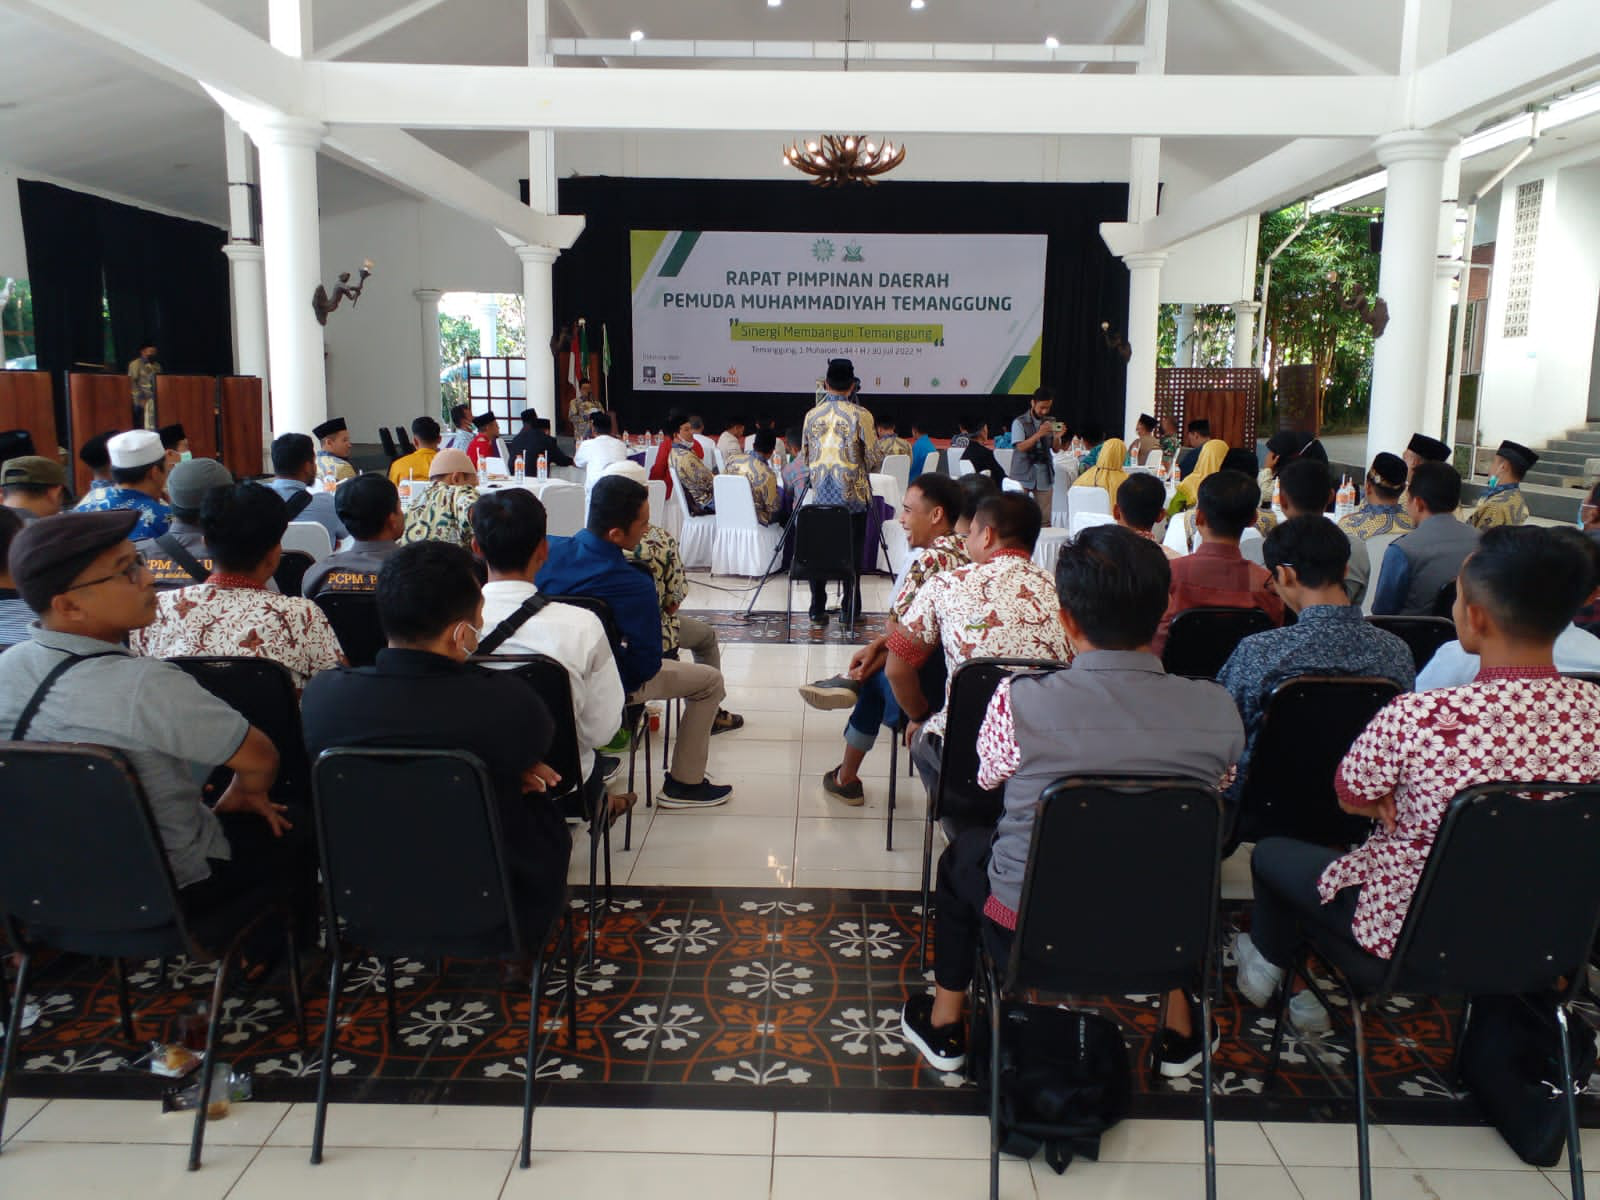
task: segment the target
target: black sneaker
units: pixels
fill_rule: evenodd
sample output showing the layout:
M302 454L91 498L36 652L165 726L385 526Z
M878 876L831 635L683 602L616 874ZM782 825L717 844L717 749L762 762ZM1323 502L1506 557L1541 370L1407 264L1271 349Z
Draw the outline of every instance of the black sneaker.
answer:
M677 809L695 809L715 807L727 803L733 789L731 785L712 784L708 779L702 779L699 783L691 785L681 783L670 776L665 778L657 800L659 807Z
M1184 1077L1200 1066L1202 1053L1201 1039L1196 1033L1182 1038L1171 1029L1163 1027L1159 1032L1154 1061L1155 1073L1163 1078L1174 1079ZM1210 1052L1214 1055L1220 1045L1220 1032L1214 1019L1212 1025L1212 1039Z
M851 708L855 705L861 686L859 682L842 675L800 686L799 693L806 704L815 709L824 711Z
M935 1027L931 1019L933 997L925 995L909 997L902 1010L901 1028L904 1037L934 1069L947 1073L959 1071L964 1067L966 1059L966 1033L964 1024L959 1021L949 1026Z
M810 624L812 628L826 628L829 621L829 617L827 612L813 612L809 614Z
M607 783L613 782L620 772L623 764L621 758L597 752L596 759L596 769L602 779Z

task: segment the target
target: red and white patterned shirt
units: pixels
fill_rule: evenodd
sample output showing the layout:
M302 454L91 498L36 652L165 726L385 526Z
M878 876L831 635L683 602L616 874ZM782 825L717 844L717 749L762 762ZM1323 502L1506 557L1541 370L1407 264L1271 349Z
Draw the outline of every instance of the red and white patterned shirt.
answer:
M980 657L1029 658L1070 664L1072 655L1059 620L1059 605L1053 580L1024 550L1001 550L985 564L972 563L936 573L922 584L899 623L891 626L887 649L914 666L921 666L942 643L950 678L961 663ZM945 698L924 728L931 734L943 735L949 684L947 679Z
M919 550L906 570L905 575L890 604L889 613L896 621L903 621L912 602L924 583L935 574L970 564L970 560L966 552L964 539L957 533L940 534L927 546Z
M129 643L136 654L156 658L203 655L257 657L276 661L288 668L298 689L315 673L341 665L341 647L328 619L313 601L268 592L253 582L215 573L206 583L158 594L156 619L152 625L132 632Z
M1382 709L1346 754L1334 780L1341 800L1352 807L1368 807L1393 794L1396 825L1392 832L1376 829L1363 845L1329 864L1318 881L1322 902L1329 903L1344 887L1361 887L1352 927L1355 939L1380 958L1390 958L1439 826L1453 798L1463 789L1483 783L1528 781L1589 782L1600 780L1600 686L1560 676L1550 668L1484 669L1471 685L1402 695Z

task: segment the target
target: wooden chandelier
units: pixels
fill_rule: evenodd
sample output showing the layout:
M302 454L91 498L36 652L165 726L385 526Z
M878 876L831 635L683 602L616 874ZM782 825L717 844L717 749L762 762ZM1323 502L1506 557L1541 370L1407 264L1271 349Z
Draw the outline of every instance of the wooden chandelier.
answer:
M860 135L821 135L820 140L793 144L784 149L783 157L786 164L812 177L813 182L821 186L840 186L851 183L874 184L875 178L899 166L905 160L906 148L902 145L897 147L887 140L879 144Z

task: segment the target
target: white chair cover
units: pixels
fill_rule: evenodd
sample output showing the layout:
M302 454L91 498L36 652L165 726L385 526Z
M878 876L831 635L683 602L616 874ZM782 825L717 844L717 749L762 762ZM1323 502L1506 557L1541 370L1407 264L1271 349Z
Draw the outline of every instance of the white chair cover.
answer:
M1009 474L1011 468L1014 452L1013 448L998 448L994 450L995 457L1003 470Z
M540 498L547 512L547 532L549 536L573 536L582 528L585 520L588 493L584 489L572 484L553 483L543 489Z
M1065 518L1060 520L1053 519L1052 524L1071 530L1073 518L1080 513L1102 513L1109 516L1111 512L1111 500L1105 489L1101 487L1061 487L1058 483L1053 501L1053 508L1065 509Z
M711 567L713 575L764 576L783 537L783 525L762 526L758 521L749 480L743 476L719 475L714 479L715 525Z
M903 527L896 520L887 522L881 527L887 554L888 567L898 582L914 554L910 547L907 535Z
M1192 527L1192 517L1193 509L1189 509L1172 516L1168 521L1166 534L1162 543L1181 556L1191 553L1189 538Z
M1071 535L1067 529L1050 527L1041 530L1032 558L1034 562L1053 578L1058 557L1062 546L1070 540Z
M1009 477L1002 479L1002 490L1011 492L1022 493L1026 493L1026 489L1020 482Z
M1072 538L1076 538L1084 529L1099 525L1115 524L1115 520L1110 514L1094 512L1075 512L1071 519L1070 532Z
M1397 533L1377 535L1368 538L1365 543L1371 565L1371 572L1368 586L1364 596L1362 605L1364 613L1370 615L1381 579L1383 562L1390 545L1401 535Z
M975 473L976 469L972 463L964 458L955 460L955 477L959 479Z
M1244 558L1258 565L1264 566L1264 539L1258 528L1252 527L1244 530L1240 540L1240 552Z
M325 526L315 521L295 521L289 523L282 540L282 549L286 551L298 551L310 554L314 561L319 561L333 553L332 538Z
M668 463L673 485L671 498L679 519L680 529L677 535L682 562L686 570L712 566L717 520L714 514L692 516L689 511L683 486L675 469Z
M748 453L752 450L755 438L755 434L748 434L743 440L742 446L744 451Z
M909 455L896 454L887 456L884 460L880 469L881 473L892 476L898 483L901 495L907 490L910 480L910 466L911 460Z
M666 486L664 481L658 480L649 480L646 485L649 496L651 522L664 527L669 510L666 500Z
M1163 460L1163 453L1159 447L1151 450L1148 454L1144 464L1148 468L1154 468L1160 466Z

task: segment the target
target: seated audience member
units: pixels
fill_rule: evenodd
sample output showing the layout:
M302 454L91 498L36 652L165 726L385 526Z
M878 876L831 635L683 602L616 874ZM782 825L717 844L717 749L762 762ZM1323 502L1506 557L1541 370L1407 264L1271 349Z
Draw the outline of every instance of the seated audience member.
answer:
M1281 508L1286 518L1315 515L1323 517L1334 500L1338 485L1328 465L1315 459L1299 458L1283 465L1278 477ZM1352 605L1360 606L1367 590L1371 571L1370 557L1364 540L1340 528L1349 543L1349 557L1343 585Z
M780 477L784 493L784 508L792 511L798 497L809 485L809 469L805 457L800 451L803 444L803 429L799 426L789 427L784 436L790 459L783 468Z
M1442 589L1457 577L1461 564L1478 543L1478 532L1456 518L1462 483L1454 468L1447 463L1424 461L1413 470L1405 508L1417 528L1391 542L1380 565L1371 611L1376 615L1430 615Z
M531 476L535 473L537 459L540 454L546 455L548 466L574 467L574 460L563 451L555 438L551 434L551 423L549 419L539 417L536 410L530 408L521 412L522 429L510 442L507 449L513 463L519 454L524 457L526 473Z
M471 543L470 513L479 496L477 473L464 451L441 450L430 465L430 486L420 499L414 499L406 511L404 529L401 539L404 544L436 539L464 547Z
M109 439L115 435L114 431L98 434L86 440L78 453L78 458L91 472L88 497L101 489L112 486L111 465L108 447Z
M1530 515L1527 503L1519 488L1526 474L1539 460L1539 456L1524 445L1504 439L1494 455L1489 476L1488 490L1469 518L1469 523L1479 531L1501 525L1520 525L1526 523Z
M215 459L202 458L180 463L169 472L167 487L173 518L171 528L161 537L138 542L138 547L159 590L183 587L206 581L214 567L214 557L207 543L200 522L200 513L205 496L215 489L232 487L235 481L230 471Z
M1416 691L1423 691L1460 686L1471 683L1479 676L1480 664L1478 656L1467 651L1458 639L1442 645L1417 676ZM1552 652L1555 668L1563 674L1600 674L1600 637L1580 626L1576 615L1574 621L1561 631L1554 643ZM1589 571L1588 585L1579 615L1600 600L1600 545L1577 530L1561 527L1545 530L1549 535L1569 545L1583 560Z
M904 1005L901 1029L936 1070L959 1071L965 1059L964 998L971 981L978 938L985 932L1008 949L1015 924L1041 793L1058 778L1135 771L1215 787L1229 775L1245 741L1238 716L1215 683L1166 675L1151 645L1168 594L1170 566L1155 545L1121 528L1097 525L1062 548L1049 598L1062 597L1057 619L1078 656L1069 670L1005 681L998 688L978 733L979 783L988 788L1004 787L1004 811L996 828L965 831L944 851L937 871L934 996L914 995ZM1179 1078L1199 1066L1204 1049L1191 1001L1179 990L1168 995L1153 1069L1162 1077ZM1140 747L1135 761L1129 759L1129 746Z
M742 477L749 481L758 523L768 525L780 519L782 499L778 477L770 465L770 457L776 446L776 436L768 430L756 433L751 452L741 451L724 457L724 470L726 474Z
M1154 640L1157 653L1163 653L1171 620L1185 609L1214 606L1263 609L1276 625L1282 621L1283 603L1271 590L1271 577L1264 568L1243 558L1239 550L1240 536L1256 520L1259 491L1254 478L1237 471L1218 471L1204 478L1198 489L1195 525L1202 542L1193 553L1172 561L1171 592L1167 609Z
M61 512L65 504L67 479L65 469L60 463L41 456L31 455L10 459L0 466L0 485L3 489L3 505L25 523Z
M1129 477L1125 469L1126 447L1120 439L1112 438L1097 448L1103 453L1095 465L1085 467L1072 484L1072 488L1099 488L1107 494L1108 500L1114 506L1119 489Z
M1176 461L1177 474L1180 479L1188 476L1194 469L1201 449L1212 439L1209 421L1205 419L1196 419L1188 422L1183 441L1183 448L1178 454Z
M691 414L688 418L692 435L702 452L698 455L708 466L715 463L716 459L715 451L716 444L705 431L705 423L703 417L697 414Z
M135 512L124 510L85 514L68 514L27 525L12 541L8 560L14 587L39 618L25 642L0 655L0 728L24 741L94 743L125 754L143 788L186 912L201 915L245 894L303 879L309 866L310 823L296 819L294 826L268 794L277 774L278 754L269 737L171 663L130 654L123 641L155 618L158 599L135 547L128 539L139 519ZM203 802L200 782L209 768L221 765L235 772L232 783L212 807ZM71 664L47 691L27 728L14 730L25 707L40 694L47 675L65 663Z
M1150 454L1161 450L1161 443L1158 434L1158 425L1155 418L1148 414L1141 414L1137 420L1134 440L1129 445L1137 464L1143 465Z
M1277 595L1298 618L1295 624L1249 636L1241 641L1217 677L1238 705L1248 740L1239 771L1241 784L1272 693L1283 681L1302 676L1348 676L1388 678L1407 691L1413 686L1416 665L1405 641L1368 623L1343 585L1349 550L1348 536L1319 514L1297 514L1278 526L1266 539L1263 553ZM1326 470L1320 463L1302 460L1291 465L1291 470L1304 467Z
M704 450L693 437L692 429L688 428L688 418L679 412L671 411L661 427L662 439L648 474L648 479L664 482L667 498L671 497L673 487L669 464L674 448L680 444L689 449L697 456L703 457Z
M390 465L387 478L396 485L405 480L429 480L431 463L440 448L441 430L437 421L431 417L424 416L413 419L410 429L416 448L410 453L398 457Z
M1153 528L1161 520L1166 500L1165 489L1161 481L1150 473L1130 474L1116 491L1112 511L1116 523L1149 540L1156 541ZM1180 557L1179 553L1163 544L1161 548L1168 559Z
M1182 445L1182 439L1176 418L1170 414L1160 417L1160 443L1165 457L1170 459L1175 455Z
M822 776L822 789L850 806L864 804L864 788L858 771L876 741L880 725L896 726L902 715L884 669L888 654L888 635L878 636L853 654L847 673L800 687L800 696L810 707L821 710L852 708L844 736L842 763ZM900 517L913 557L889 605L889 616L902 621L921 587L936 575L969 563L963 539L954 531L963 503L962 489L952 478L935 473L926 473L910 483L903 499Z
M685 706L673 748L672 760L657 802L668 808L707 808L725 803L733 788L712 783L704 775L711 733L725 689L721 672L708 666L663 658L660 608L652 579L626 560L650 527L648 490L631 478L608 476L597 481L590 500L586 527L570 538L552 538L548 558L536 581L541 593L552 596L586 596L606 601L627 645L617 664L630 702L683 698Z
M500 445L498 420L492 412L484 412L473 417L475 433L467 448L466 452L476 470L487 470L487 460L497 458L503 459Z
M1177 484L1168 511L1174 514L1197 505L1199 486L1205 479L1223 468L1223 463L1229 451L1227 444L1220 439L1211 439L1202 446L1191 468ZM1246 473L1254 481L1255 471L1253 464Z
M742 417L733 417L729 422L717 441L716 445L725 468L729 459L744 452L744 441L746 434L746 423Z
M568 674L583 780L589 780L595 764L595 750L611 739L621 723L625 699L621 681L604 627L596 615L579 607L551 602L540 594L533 581L548 556L546 513L541 501L523 489L508 489L483 496L473 510L474 550L488 565L488 581L483 587L483 638L506 633L492 654L544 654L563 666Z
M896 702L916 734L911 742L913 758L930 793L939 769L950 681L961 662L980 657L1024 658L1066 663L1073 657L1056 614L1058 608L1052 579L1031 558L1043 521L1037 504L1023 493L1003 493L980 502L964 543L970 564L938 572L918 589L901 619L889 619L885 671ZM923 693L920 669L942 647L946 669L945 691L936 699Z
M1259 461L1253 452L1240 448L1230 448L1224 456L1219 469L1238 472L1254 478L1258 478ZM1253 527L1264 537L1277 525L1277 517L1272 510L1271 492L1261 492L1258 482L1258 492L1261 496ZM1188 511L1183 519L1190 523L1192 534L1193 511Z
M480 642L484 606L471 555L460 546L427 540L395 551L380 571L376 605L389 642L372 666L327 672L310 681L303 698L302 715L307 750L313 756L339 746L462 750L482 760L491 781L510 878L510 889L525 939L536 944L563 903L572 841L561 812L539 794L561 781L543 761L554 731L548 710L533 688L517 676L467 663ZM383 829L374 829L373 853L383 854ZM452 815L441 809L441 823Z
M958 441L962 450L959 460L971 463L975 472L989 476L997 485L1002 485L1006 475L994 453L987 444L989 430L986 423L979 417L967 415L957 419L960 431L951 442L952 449L957 448Z
M21 597L7 568L6 561L10 546L16 535L24 526L17 509L0 506L0 650L28 640L28 627L34 619L34 612Z
M317 453L310 436L297 433L288 433L279 436L271 444L271 454L274 476L267 485L286 501L289 521L315 522L324 526L335 546L348 532L337 515L333 495L322 491L312 492L309 486L317 481Z
M190 460L192 456L188 438L182 425L175 423L161 427L158 431L166 456L167 467L169 472L179 463Z
M1600 481L1590 489L1579 510L1579 527L1582 533L1600 546ZM1579 627L1600 637L1600 597L1581 607L1573 622Z
M314 563L302 579L301 594L310 599L322 592L375 592L381 567L398 547L405 528L405 515L401 509L397 486L380 475L361 475L339 487L334 498L338 514L354 542L348 547Z
M1312 440L1309 434L1292 430L1280 430L1266 440L1265 459L1257 476L1258 483L1264 500L1270 498L1273 479L1277 479L1289 464L1300 459L1303 452Z
M346 419L342 417L334 417L313 427L312 434L318 441L318 448L315 454L315 464L317 475L324 478L331 478L335 484L355 477L358 473L350 459L352 450L351 439Z
M914 418L911 423L912 442L910 450L911 455L910 478L917 478L931 469L930 458L938 453L937 448L919 418Z
M1439 439L1419 433L1414 433L1401 457L1406 466L1408 474L1415 471L1416 467L1426 462L1446 464L1451 460L1450 447Z
M607 465L628 459L628 448L622 440L614 436L612 418L608 412L596 411L590 415L591 436L577 445L572 463L586 472L586 485L590 490Z
M154 658L206 655L244 656L270 659L288 668L298 688L317 672L338 666L343 661L338 640L324 613L311 601L265 590L281 558L281 540L288 524L283 500L266 487L249 482L207 492L200 508L200 526L215 563L207 582L158 594L155 622L134 632L130 644L135 653Z
M962 493L961 514L954 527L954 533L962 539L963 553L965 550L965 539L970 530L979 505L985 500L1002 494L1002 488L987 476L977 474L961 478L957 481Z
M1406 487L1407 469L1400 457L1381 451L1375 458L1366 476L1364 502L1338 521L1341 528L1364 541L1375 536L1403 533L1415 528L1413 521L1402 505L1401 498Z
M911 455L911 445L898 435L894 420L891 416L881 413L876 417L875 426L877 438L873 448L868 455L869 472L882 472L885 459L893 455Z
M704 449L698 436L693 433L691 423L686 419L674 434L669 460L671 470L676 473L678 482L683 487L690 515L702 515L714 512L714 473L698 451Z
M1481 659L1478 677L1466 686L1403 694L1379 712L1347 753L1335 777L1341 809L1377 823L1363 845L1347 853L1286 838L1266 838L1257 845L1252 858L1255 904L1250 931L1237 940L1238 990L1252 1005L1269 1005L1311 928L1379 961L1390 959L1439 826L1453 798L1464 789L1482 783L1523 781L1596 782L1600 769L1593 747L1600 734L1600 687L1557 675L1551 649L1592 585L1591 568L1570 545L1541 527L1523 526L1489 529L1461 567L1454 613L1463 649ZM1421 464L1413 482L1431 466L1454 475L1446 464Z
M457 449L465 453L476 433L470 406L466 404L456 404L451 407L450 414L452 429L442 440L440 449Z
M170 528L171 510L161 499L167 476L165 451L155 431L139 429L113 435L107 442L112 478L111 486L93 490L77 507L76 512L85 513L125 510L133 511L139 516L132 535L135 540L158 537Z

